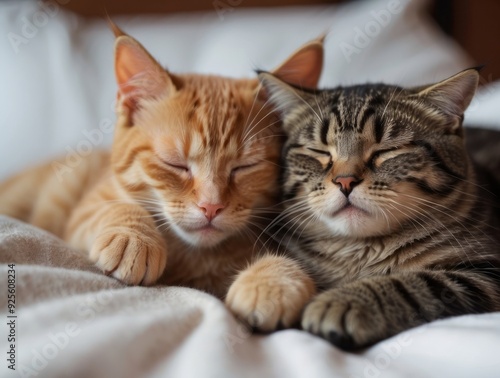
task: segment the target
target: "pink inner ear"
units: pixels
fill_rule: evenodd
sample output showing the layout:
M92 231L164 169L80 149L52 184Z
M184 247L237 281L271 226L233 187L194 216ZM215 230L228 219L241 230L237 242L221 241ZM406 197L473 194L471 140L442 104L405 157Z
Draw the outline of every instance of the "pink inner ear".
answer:
M122 41L118 40L115 51L115 69L116 77L119 88L118 96L124 105L132 109L136 108L138 101L142 98L149 98L159 96L167 91L169 82L168 75L164 69L137 43L127 40L131 37L123 37L128 39Z
M304 51L297 55L290 64L287 64L279 70L277 76L286 82L303 87L315 88L317 85L321 74L322 64L317 57L317 51Z
M137 48L137 46L134 46L128 43L120 43L116 48L116 58L115 65L117 81L119 85L125 84L134 76L146 70L147 68L147 62L140 58L144 53Z
M136 87L132 83L133 78L140 74L144 69L138 60L138 54L135 47L128 44L117 45L115 59L115 70L117 82L119 87L118 92L118 97L122 100L123 104L131 109L131 110L136 108L139 95Z
M285 61L283 64L273 71L273 74L280 79L288 83L302 87L312 88L316 88L320 78L323 65L323 49L322 42L315 41L301 48Z

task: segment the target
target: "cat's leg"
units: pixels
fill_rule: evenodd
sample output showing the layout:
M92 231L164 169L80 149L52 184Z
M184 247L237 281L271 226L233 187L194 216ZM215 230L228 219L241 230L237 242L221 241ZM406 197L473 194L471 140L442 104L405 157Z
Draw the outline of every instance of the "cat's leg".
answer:
M97 151L86 157L81 157L78 164L70 166L66 160L62 159L56 160L43 165L31 168L19 174L0 184L0 214L7 215L29 223L46 230L62 238L70 214L89 186L93 185L97 180L104 167L106 167L109 157L106 152Z
M29 223L49 231L62 238L69 218L69 217L83 196L98 180L101 174L107 165L109 160L109 154L105 152L97 151L85 157L81 157L80 162L70 168L67 161L61 159L50 163L43 167L45 175L43 184L40 182L36 185L39 189L36 200L33 205L32 212L29 219Z
M498 291L500 287L500 274L497 270L497 282L488 277L488 273L457 271L421 271L395 275L373 277L353 282L340 287L331 289L320 294L306 307L302 319L302 328L321 337L344 349L354 349L370 345L405 330L440 318L471 313L480 313L499 310L500 306Z
M30 218L34 204L38 196L40 183L44 182L45 169L38 169L32 169L12 177L5 181L0 183L0 214L8 216L27 222Z
M312 280L304 271L297 262L283 256L266 255L255 262L246 269L239 273L236 279L230 287L225 301L230 310L238 317L254 328L263 331L271 331L281 327L289 327L299 322L302 310L315 294L315 286Z
M135 203L128 203L112 197L109 188L103 187L99 188L80 205L72 215L66 233L66 240L73 246L87 250L92 261L107 274L112 276L128 284L138 284L149 285L154 283L161 275L165 269L167 258L167 252L164 238L157 229L154 220L149 212Z

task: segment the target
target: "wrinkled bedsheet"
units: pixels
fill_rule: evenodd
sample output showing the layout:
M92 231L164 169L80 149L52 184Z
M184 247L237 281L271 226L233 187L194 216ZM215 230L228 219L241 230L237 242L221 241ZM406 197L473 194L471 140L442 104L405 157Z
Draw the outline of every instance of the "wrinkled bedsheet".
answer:
M299 330L286 330L267 335L253 335L229 313L221 301L200 291L178 287L128 287L98 272L81 253L70 248L64 242L44 231L4 216L0 216L0 272L2 332L2 361L0 376L5 377L204 377L494 377L500 376L500 313L459 317L440 321L408 331L358 353L345 353L325 341ZM6 339L10 331L7 315L7 264L14 264L16 285L15 324L16 372L8 369L9 344Z

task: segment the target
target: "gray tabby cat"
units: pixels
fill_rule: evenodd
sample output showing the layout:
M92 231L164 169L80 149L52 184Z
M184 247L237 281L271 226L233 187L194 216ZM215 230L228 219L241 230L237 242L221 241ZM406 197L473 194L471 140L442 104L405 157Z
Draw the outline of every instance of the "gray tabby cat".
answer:
M283 190L285 209L275 230L293 258L298 259L315 282L319 293L304 309L301 327L345 349L364 347L412 327L440 318L463 314L500 311L500 255L495 233L491 202L480 193L472 165L464 147L463 115L477 88L479 76L477 69L468 69L439 83L423 87L407 88L381 84L371 84L312 91L290 86L268 73L261 72L259 76L281 114L287 139L283 152Z

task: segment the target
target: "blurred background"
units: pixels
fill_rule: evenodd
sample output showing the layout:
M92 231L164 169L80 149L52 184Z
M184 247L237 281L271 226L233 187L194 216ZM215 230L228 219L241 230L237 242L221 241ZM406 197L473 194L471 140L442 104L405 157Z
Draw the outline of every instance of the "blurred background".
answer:
M500 78L500 0L416 0L427 3L426 10L444 32L449 35L477 62L485 65L482 76L491 81ZM233 7L250 8L264 8L335 4L351 2L365 2L370 0L215 0L194 0L176 1L154 0L139 1L133 0L71 0L64 6L68 9L86 17L102 17L104 7L110 15L125 14L154 14L163 13L212 11L217 7L226 12L232 12L227 9Z
M500 0L313 0L188 0L182 1L150 0L2 0L0 6L0 70L0 180L26 167L62 155L72 162L96 149L108 149L112 141L116 92L113 58L114 39L106 20L106 12L127 33L135 38L164 66L173 73L195 73L220 75L230 77L255 77L254 69L272 70L300 46L326 32L324 69L319 87L377 82L407 86L429 84L446 78L466 68L480 64L486 65L481 72L481 89L466 113L465 124L500 129Z

